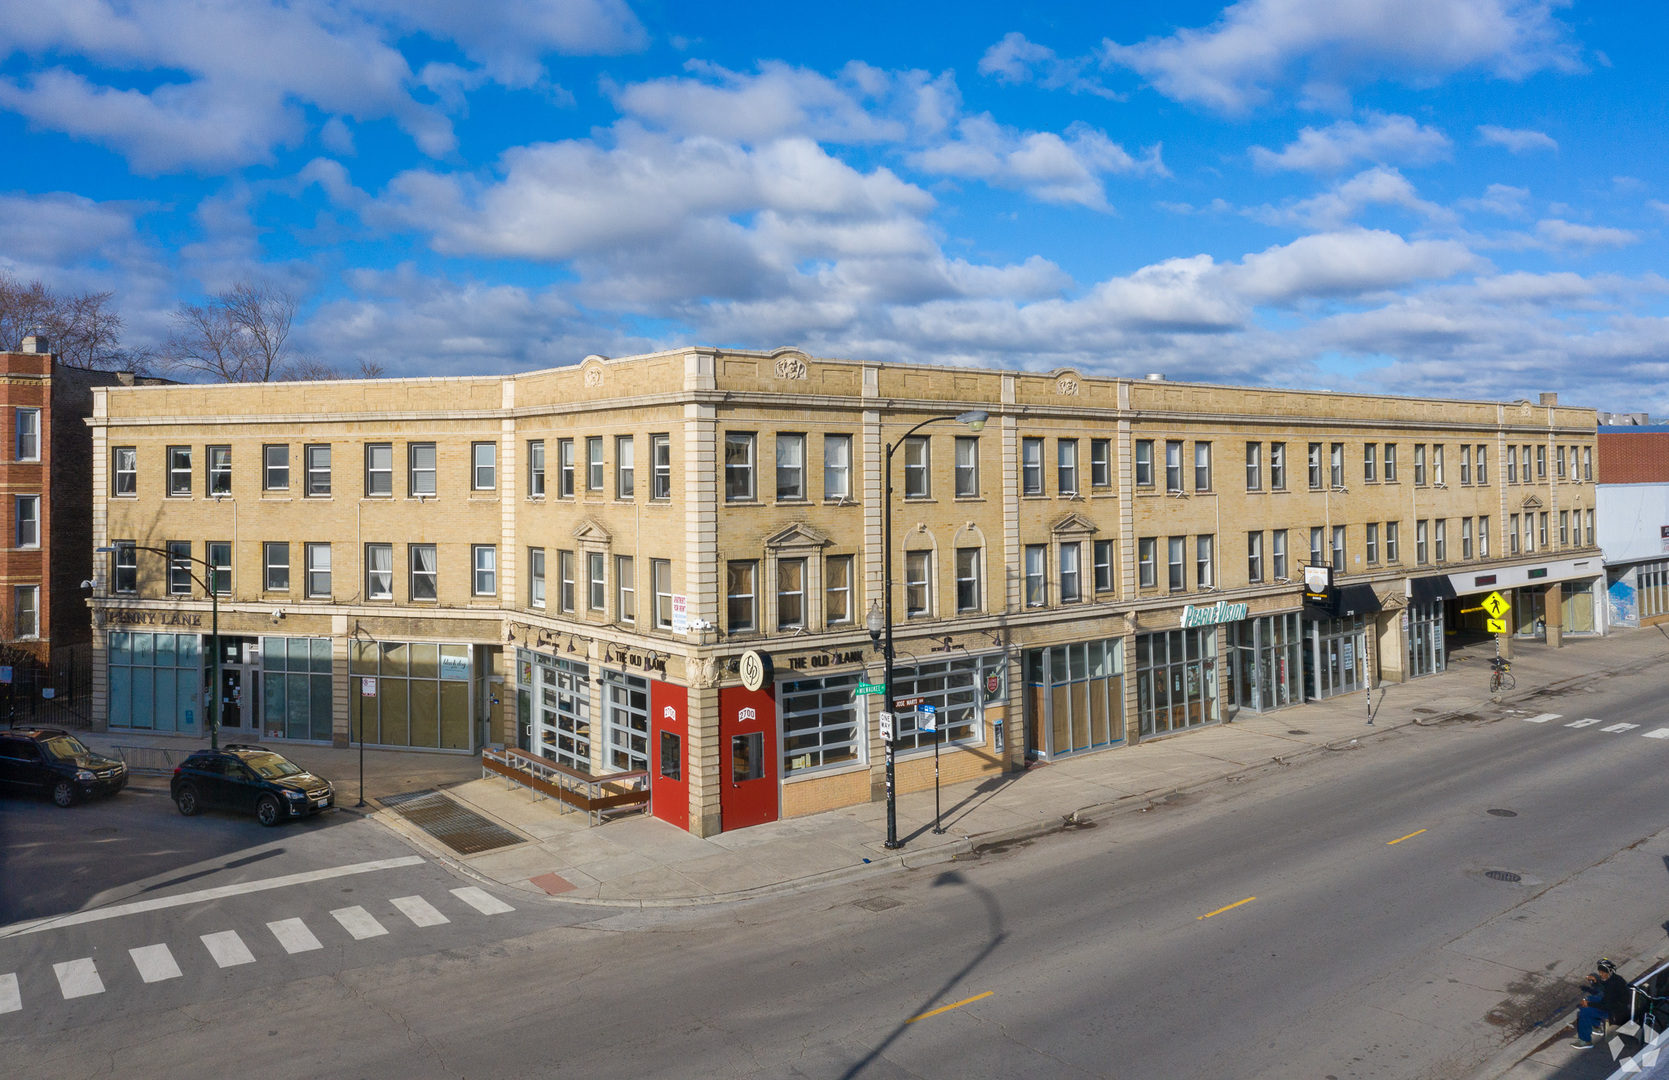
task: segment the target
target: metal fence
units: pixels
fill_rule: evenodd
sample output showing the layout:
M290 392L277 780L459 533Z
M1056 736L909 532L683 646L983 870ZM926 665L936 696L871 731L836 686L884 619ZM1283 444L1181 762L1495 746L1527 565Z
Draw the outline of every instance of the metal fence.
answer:
M10 667L11 681L0 681L0 720L14 726L35 725L87 730L92 727L92 645L83 644L54 648L50 663L44 664L27 655L4 650L8 655L0 654L0 669Z
M177 748L146 746L118 745L113 748L128 766L130 773L157 775L171 775L174 769L199 748L195 747Z

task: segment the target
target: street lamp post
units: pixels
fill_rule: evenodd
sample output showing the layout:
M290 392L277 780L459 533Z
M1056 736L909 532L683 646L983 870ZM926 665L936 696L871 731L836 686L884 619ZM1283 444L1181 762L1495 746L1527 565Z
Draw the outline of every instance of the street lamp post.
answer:
M144 551L163 555L168 561L168 573L172 572L172 562L177 558L183 558L191 562L199 563L207 569L208 582L187 570L193 581L205 588L211 598L211 634L213 653L213 676L210 697L209 729L212 749L218 749L218 736L220 712L221 676L221 653L218 634L218 591L214 586L214 568L208 561L189 555L180 556L165 549L150 546L134 545L135 551ZM98 553L106 554L114 553L116 549L110 545L94 549Z
M884 661L883 709L887 714L894 715L893 576L891 504L893 492L891 463L895 452L913 433L932 423L950 419L965 424L973 431L981 431L989 417L986 411L972 410L958 414L938 416L923 420L885 448L883 515L883 610L878 610L872 602L866 621L866 627L874 643L881 648ZM904 846L897 833L895 774L895 745L897 726L895 718L892 735L885 742L885 775L887 835L884 848L897 851Z

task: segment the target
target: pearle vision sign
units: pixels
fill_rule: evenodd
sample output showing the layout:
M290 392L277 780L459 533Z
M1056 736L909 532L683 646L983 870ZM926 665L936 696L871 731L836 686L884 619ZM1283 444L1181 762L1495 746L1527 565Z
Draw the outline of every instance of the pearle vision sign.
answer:
M1244 603L1231 604L1220 600L1214 606L1202 607L1190 605L1184 607L1181 616L1181 626L1185 628L1213 625L1241 620L1247 617L1248 605Z

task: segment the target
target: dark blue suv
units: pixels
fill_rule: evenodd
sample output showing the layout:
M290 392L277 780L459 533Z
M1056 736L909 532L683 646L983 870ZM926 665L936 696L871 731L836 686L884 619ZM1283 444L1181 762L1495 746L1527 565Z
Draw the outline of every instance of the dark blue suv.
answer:
M67 807L84 798L97 794L113 794L121 790L129 780L125 762L96 754L64 730L44 728L25 728L0 731L0 790L49 795L58 806Z
M170 785L171 796L182 815L191 816L208 807L252 814L265 826L274 826L289 818L309 816L335 805L332 784L310 773L278 754L260 746L233 744L217 750L199 750L176 768Z

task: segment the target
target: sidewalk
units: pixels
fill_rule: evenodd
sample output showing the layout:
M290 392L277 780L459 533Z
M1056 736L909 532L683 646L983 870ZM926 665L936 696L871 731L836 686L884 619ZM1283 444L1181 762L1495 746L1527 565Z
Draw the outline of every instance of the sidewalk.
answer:
M885 804L872 803L791 819L702 839L653 818L635 816L588 829L583 813L558 814L556 805L500 778L476 779L448 788L447 795L518 835L522 842L476 855L461 856L389 810L376 816L420 848L479 879L561 899L626 907L654 907L717 902L770 895L949 860L983 846L1017 842L1153 802L1263 766L1336 750L1397 728L1490 708L1487 659L1494 651L1488 643L1455 652L1446 673L1389 687L1373 726L1367 726L1365 696L1357 694L1262 715L1242 712L1235 722L942 789L944 835L932 833L934 797L932 790L898 797L898 820L903 852L885 851ZM1669 656L1669 641L1654 629L1616 632L1609 638L1569 641L1563 650L1515 643L1517 688L1502 699L1506 703Z

